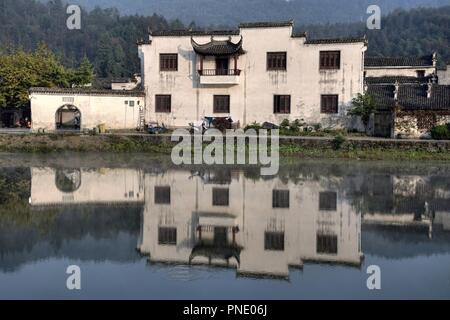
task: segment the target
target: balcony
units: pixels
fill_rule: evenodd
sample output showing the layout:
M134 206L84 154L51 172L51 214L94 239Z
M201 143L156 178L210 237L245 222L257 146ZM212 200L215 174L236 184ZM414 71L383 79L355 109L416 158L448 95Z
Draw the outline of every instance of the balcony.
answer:
M203 69L198 71L200 78L200 84L205 85L235 85L239 84L239 77L242 70L236 69Z

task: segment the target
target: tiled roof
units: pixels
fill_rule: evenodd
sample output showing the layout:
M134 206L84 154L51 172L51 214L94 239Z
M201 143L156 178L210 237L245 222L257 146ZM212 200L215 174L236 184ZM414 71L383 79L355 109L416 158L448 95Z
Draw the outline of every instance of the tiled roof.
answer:
M421 77L421 78L410 76L385 76L381 77L367 77L364 79L367 84L394 84L397 82L401 84L413 84L428 83L431 78L432 77Z
M269 28L284 27L293 26L294 23L292 19L288 21L268 22L257 22L241 23L238 28Z
M360 42L367 43L367 39L365 37L359 38L361 37L358 37L354 38L339 38L319 39L307 39L306 44L329 44L348 43L358 43Z
M365 57L365 67L373 68L374 67L433 67L433 55L426 55L428 56L416 57Z
M242 48L242 36L241 39L238 43L234 43L229 40L225 41L221 41L213 40L205 44L198 44L191 37L191 42L195 52L199 54L206 55L231 55L236 53L241 54L244 52Z
M164 30L160 31L156 31L150 32L150 35L154 37L168 37L189 36L209 36L214 35L223 36L238 35L240 34L239 30L199 30Z
M102 89L80 88L50 88L38 87L34 87L29 90L30 93L56 94L67 95L93 95L128 96L145 97L145 91L135 90L106 90Z
M373 84L368 86L367 93L373 96L377 104L378 109L392 109L397 104L404 111L424 110L445 111L450 111L450 86L433 84L431 88L431 98L427 97L428 84L399 84L398 101L394 101L394 95L395 85L381 85Z

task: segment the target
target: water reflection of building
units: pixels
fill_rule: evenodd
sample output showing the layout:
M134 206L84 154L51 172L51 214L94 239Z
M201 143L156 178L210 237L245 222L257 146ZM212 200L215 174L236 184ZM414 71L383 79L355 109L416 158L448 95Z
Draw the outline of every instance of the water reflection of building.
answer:
M85 169L65 169L43 168L31 168L31 192L30 203L33 208L52 206L71 205L108 205L133 204L142 205L144 201L144 175L142 171L133 169L97 169L93 170Z
M374 175L369 177L364 193L364 224L370 224L388 227L405 227L418 228L428 232L430 239L433 235L433 229L437 227L446 230L450 230L450 188L448 177L443 176L397 175L389 175Z
M151 262L191 264L209 264L219 266L232 266L237 268L238 276L267 276L288 278L289 274L289 267L302 267L305 262L338 263L360 266L362 259L360 240L361 218L337 189L329 188L318 180L306 180L299 184L284 182L279 179L264 180L260 179L252 180L244 177L241 171L224 171L218 176L209 172L196 174L186 171L167 171L164 175L146 176L146 202L142 230L142 242L139 246L141 253L148 254Z
M185 264L201 264L236 268L238 276L265 276L289 278L289 268L302 267L307 263L325 263L361 266L363 248L365 253L393 257L429 254L448 250L450 223L450 178L444 174L429 174L385 173L381 170L352 172L343 169L308 165L288 170L288 179L281 171L280 176L269 179L252 176L252 170L240 170L214 169L197 172L175 169L156 174L135 169L68 169L32 168L30 205L33 209L59 208L57 237L62 238L76 226L86 232L88 227L79 222L89 217L96 223L102 224L106 235L109 223L117 225L118 230L125 228L136 233L139 227L139 214L143 212L138 248L152 263ZM45 218L45 212L41 212L34 217ZM9 228L7 239L11 239L13 229ZM123 213L132 224L125 222ZM98 207L106 206L106 211Z

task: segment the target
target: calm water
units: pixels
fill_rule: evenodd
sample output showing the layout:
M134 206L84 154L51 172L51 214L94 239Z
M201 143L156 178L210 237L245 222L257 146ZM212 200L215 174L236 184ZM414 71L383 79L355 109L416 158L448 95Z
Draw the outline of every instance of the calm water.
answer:
M30 157L0 154L0 298L58 298L221 299L398 298L450 298L450 166L439 163L389 163L379 162L289 161L282 165L278 176L270 178L259 177L259 169L252 167L172 167L168 158L152 158L142 155L126 156L104 155ZM66 289L66 267L77 264L81 269L82 290L73 292ZM381 268L381 290L371 291L366 288L367 267L374 264Z

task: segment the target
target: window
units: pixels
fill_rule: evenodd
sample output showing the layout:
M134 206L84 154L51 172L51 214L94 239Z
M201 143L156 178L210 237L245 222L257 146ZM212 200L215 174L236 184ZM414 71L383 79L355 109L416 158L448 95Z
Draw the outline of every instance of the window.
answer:
M170 113L171 111L171 95L156 95L155 98L155 112L164 113Z
M321 70L326 69L340 69L340 55L341 55L340 51L320 51L320 68Z
M319 254L336 254L338 253L337 240L337 236L335 235L323 235L319 234L317 235L316 252Z
M134 107L135 105L135 101L129 101L129 105L130 107Z
M229 189L225 188L213 188L213 206L228 206L229 204Z
M265 232L265 241L264 245L266 251L284 251L284 232Z
M170 204L171 202L171 191L170 187L160 186L156 186L155 189L155 204Z
M334 114L338 113L338 95L322 95L321 98L321 113L332 114Z
M272 207L275 208L289 208L290 206L290 195L289 190L273 190L272 203Z
M286 70L286 60L287 56L286 52L268 52L267 55L267 70Z
M424 78L425 76L425 71L423 70L418 70L417 72L416 70L417 78Z
M337 196L336 192L321 192L319 195L319 210L326 211L336 211L337 209Z
M158 244L161 245L176 245L177 243L177 229L172 227L159 227L158 230Z
M290 107L291 99L290 95L275 95L274 98L274 113L290 114Z
M214 101L213 112L216 113L230 113L230 96L228 95L214 95Z
M176 54L160 54L160 71L177 71L178 69L178 55Z

